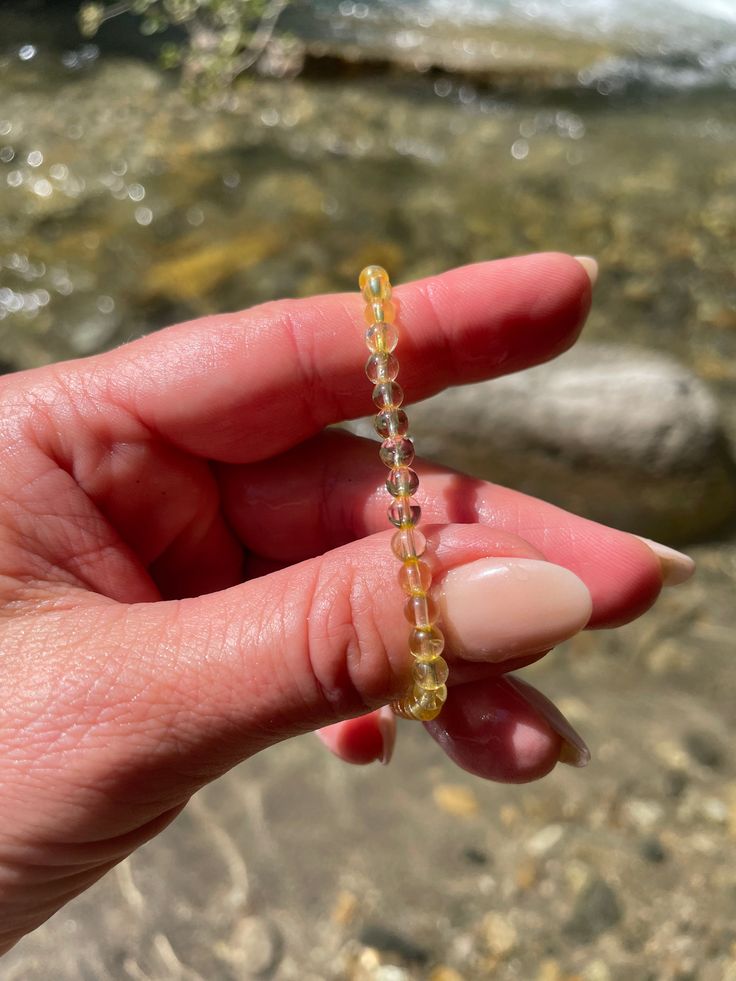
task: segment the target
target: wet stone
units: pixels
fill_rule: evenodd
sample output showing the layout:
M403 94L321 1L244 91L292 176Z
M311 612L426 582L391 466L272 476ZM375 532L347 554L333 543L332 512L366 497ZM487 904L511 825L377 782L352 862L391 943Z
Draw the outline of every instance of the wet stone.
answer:
M642 857L653 864L660 864L666 861L668 856L667 852L659 840L655 837L643 839L640 845L639 850Z
M670 357L636 349L582 343L554 362L489 382L448 390L412 408L412 432L422 453L481 478L511 486L597 520L662 541L685 540L719 527L736 512L736 472L714 395L693 373ZM470 521L473 515L460 512L450 518L457 521Z
M404 935L386 928L379 924L367 924L361 931L359 938L361 943L366 946L385 953L396 954L406 962L412 964L423 965L429 960L430 955L427 949L417 944L412 940Z
M684 745L691 757L698 763L708 768L717 770L722 766L724 755L722 749L708 733L701 731L693 731L687 733L684 738Z
M481 866L486 865L489 861L488 853L478 848L472 846L468 846L462 852L463 858L471 865Z
M593 942L603 933L618 924L623 916L620 900L616 893L604 879L596 878L586 887L577 899L572 915L563 929L565 934L571 940L585 944Z

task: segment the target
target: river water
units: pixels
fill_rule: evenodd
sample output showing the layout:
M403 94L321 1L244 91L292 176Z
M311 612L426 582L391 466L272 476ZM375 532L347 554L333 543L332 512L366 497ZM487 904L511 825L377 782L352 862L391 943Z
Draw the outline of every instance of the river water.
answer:
M24 366L95 351L179 318L251 304L272 297L354 287L355 271L369 259L384 260L398 282L459 263L545 248L597 255L603 268L588 335L673 352L716 386L728 410L736 376L736 153L736 8L722 0L547 2L540 0L418 0L406 4L322 2L295 10L290 24L311 43L377 57L366 70L322 71L314 58L302 79L246 79L219 109L193 106L154 61L153 46L122 18L105 25L95 44L83 43L74 27L74 5L34 2L3 5L0 26L0 355L6 366Z

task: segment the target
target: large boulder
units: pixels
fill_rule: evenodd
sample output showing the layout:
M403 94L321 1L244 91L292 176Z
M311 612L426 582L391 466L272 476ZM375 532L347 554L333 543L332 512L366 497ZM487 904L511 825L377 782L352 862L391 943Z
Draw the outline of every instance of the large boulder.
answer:
M511 486L600 521L665 541L682 542L709 534L736 513L736 472L721 425L717 403L707 387L685 367L668 357L647 350L582 343L556 361L508 377L446 391L410 408L411 429L420 454L488 480Z

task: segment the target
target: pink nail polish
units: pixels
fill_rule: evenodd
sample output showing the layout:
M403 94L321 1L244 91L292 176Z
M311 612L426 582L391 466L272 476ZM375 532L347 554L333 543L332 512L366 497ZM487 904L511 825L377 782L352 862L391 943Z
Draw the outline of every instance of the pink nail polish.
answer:
M396 735L396 718L393 712L389 706L384 706L377 712L377 725L382 738L383 749L379 761L384 765L388 765L392 758L395 745Z
M562 741L558 758L559 762L576 767L584 767L590 762L591 756L590 750L580 735L552 702L535 688L513 675L505 675L506 680L519 694L549 725L560 737Z
M650 548L659 560L663 578L663 586L675 586L684 583L694 574L696 566L694 560L689 556L670 547L641 536L636 536Z
M566 568L537 559L487 558L456 567L445 576L438 589L443 627L450 650L467 660L498 662L514 656L541 652L574 635L587 624L592 610L591 597L584 583Z
M583 267L589 277L592 287L596 283L598 276L599 268L597 260L591 256L581 255L574 257Z

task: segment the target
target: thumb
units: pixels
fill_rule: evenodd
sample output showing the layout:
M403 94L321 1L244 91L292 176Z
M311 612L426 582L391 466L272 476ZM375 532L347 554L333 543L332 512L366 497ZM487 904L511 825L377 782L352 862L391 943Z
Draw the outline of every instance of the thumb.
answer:
M44 661L26 659L22 680L5 701L10 718L16 718L12 740L27 756L32 746L35 764L66 786L71 781L96 799L93 816L112 834L150 818L151 804L158 812L177 806L197 789L247 757L287 737L365 713L402 693L410 677L411 663L402 591L396 581L397 565L389 550L390 531L362 539L310 560L217 593L182 600L125 605L89 595L84 606L50 612L35 646L45 650ZM584 584L570 571L535 558L539 553L516 536L479 525L452 525L428 530L427 558L442 589L441 602L452 679L463 680L463 661L487 662L464 666L476 674L491 662L498 672L524 654L540 653L584 627L590 613L590 597ZM21 777L26 786L31 767L24 765Z
M413 666L408 650L409 624L404 615L405 597L396 580L399 565L389 550L390 532L370 536L310 560L215 594L168 603L129 606L126 627L146 654L145 667L152 674L144 695L159 720L170 719L156 736L158 748L169 736L211 775L281 739L360 715L389 701L405 690ZM539 553L514 535L477 525L453 525L427 529L428 548L425 556L441 589L440 602L448 645L447 654L457 680L464 678L460 659L487 663L464 666L476 674L490 662L500 671L500 663L548 649L583 628L591 612L590 593L570 571L538 559Z
M405 689L411 668L401 590L396 582L397 564L389 552L390 531L359 540L322 556L217 593L184 600L123 605L90 593L81 605L58 599L36 615L33 642L24 623L7 632L4 656L10 682L4 691L4 740L14 764L6 774L12 797L26 817L31 809L39 836L53 838L63 825L66 842L124 835L185 801L195 790L247 757L287 737L356 716L389 701ZM478 525L452 525L428 530L428 558L441 585L440 601L453 680L463 681L463 661L487 662L464 666L476 673L490 662L499 673L524 654L540 653L584 627L590 612L590 596L582 582L566 569L537 559L535 549L513 535ZM15 633L24 640L13 654Z

